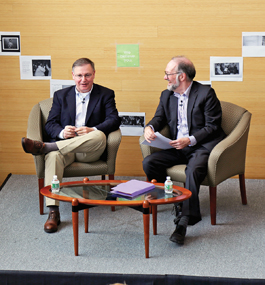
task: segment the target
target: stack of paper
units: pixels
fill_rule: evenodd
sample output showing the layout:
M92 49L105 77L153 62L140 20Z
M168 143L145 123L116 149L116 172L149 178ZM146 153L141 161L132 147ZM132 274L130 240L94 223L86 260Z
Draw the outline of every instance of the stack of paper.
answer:
M135 197L155 188L155 187L156 186L151 183L146 182L137 180L130 180L130 181L123 183L120 184L112 188L112 193L128 197Z

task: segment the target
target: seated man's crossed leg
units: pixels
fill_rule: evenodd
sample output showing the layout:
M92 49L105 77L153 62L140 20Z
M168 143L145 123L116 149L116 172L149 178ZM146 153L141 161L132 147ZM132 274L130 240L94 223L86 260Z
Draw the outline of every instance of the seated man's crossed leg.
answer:
M103 153L106 147L106 137L104 133L98 130L97 130L84 135L75 137L70 139L49 143L43 143L38 141L34 141L26 138L22 138L22 145L25 152L37 155L45 154L45 186L50 185L54 175L56 175L61 183L62 181L65 166L66 167L75 161L82 162L88 162L86 163L97 161ZM59 201L48 198L46 198L46 206L49 207L49 215L44 227L45 232L51 233L56 232L59 224L60 224Z

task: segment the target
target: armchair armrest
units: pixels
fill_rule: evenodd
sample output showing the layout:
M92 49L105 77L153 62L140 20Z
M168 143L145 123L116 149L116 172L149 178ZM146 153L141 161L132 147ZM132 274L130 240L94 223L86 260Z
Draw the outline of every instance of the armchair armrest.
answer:
M149 155L155 152L160 151L161 151L161 149L153 147L146 145L140 144L145 140L144 135L144 134L139 138L139 142L143 158L144 158ZM160 132L162 135L169 138L170 137L169 132L169 127L167 124Z
M115 172L116 159L117 153L121 140L122 137L121 130L119 129L115 131L110 133L108 136L107 141L107 152L108 154L107 159L107 163L108 173L110 174L114 174Z
M207 176L209 184L214 187L226 179L235 175L244 173L245 169L245 163L247 142L249 129L250 125L251 115L247 110L242 116L239 122L232 132L223 140L215 146L211 153L209 157L208 166L208 176Z

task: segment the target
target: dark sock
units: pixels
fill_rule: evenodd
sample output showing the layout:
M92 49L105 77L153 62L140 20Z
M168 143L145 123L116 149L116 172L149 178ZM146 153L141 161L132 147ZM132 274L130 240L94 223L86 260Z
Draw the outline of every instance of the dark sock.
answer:
M178 224L179 227L180 225L186 228L187 228L189 220L189 216L182 216Z
M53 151L57 151L58 149L56 142L48 143L45 142L45 145L43 150L45 154L50 152Z
M59 206L48 206L50 212L53 211L59 211Z

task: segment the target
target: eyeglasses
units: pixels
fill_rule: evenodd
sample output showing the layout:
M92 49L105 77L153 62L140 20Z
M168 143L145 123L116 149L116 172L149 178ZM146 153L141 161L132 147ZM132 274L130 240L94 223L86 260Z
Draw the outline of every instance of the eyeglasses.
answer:
M93 74L87 74L83 75L79 74L77 74L73 76L77 77L75 78L82 79L84 77L86 78L84 79L88 79L91 78Z
M168 74L165 70L165 74L167 78L171 75L177 74L181 74L183 72L179 72Z

